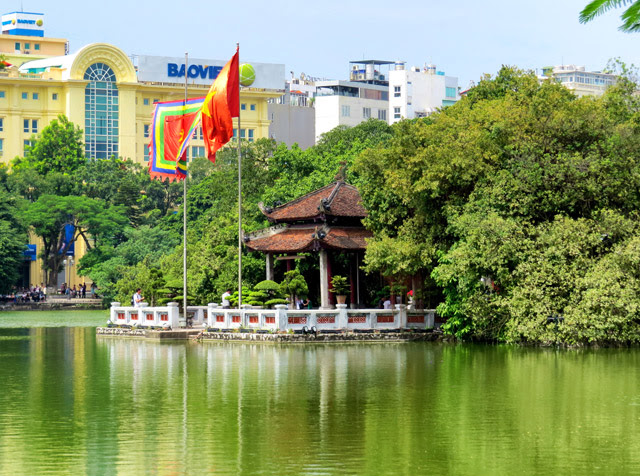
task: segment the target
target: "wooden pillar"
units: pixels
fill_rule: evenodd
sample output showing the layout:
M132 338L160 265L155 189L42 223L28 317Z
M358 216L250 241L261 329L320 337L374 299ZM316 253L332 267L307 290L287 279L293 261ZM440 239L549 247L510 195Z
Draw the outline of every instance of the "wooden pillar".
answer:
M354 254L351 254L349 263L350 277L350 306L352 309L356 309L358 304L356 286L357 277L356 275L357 271L357 267L354 263L355 258Z
M269 280L274 280L274 258L273 253L267 253L266 256L266 279Z
M320 296L321 300L320 305L320 309L330 309L329 292L328 254L326 250L322 249L319 252L320 278Z
M332 272L332 264L331 255L329 251L327 251L327 284L328 288L330 288L333 275ZM329 293L329 306L332 308L335 304L335 298L334 293Z
M293 267L293 259L287 259L286 262L286 266L287 272L290 271L292 271Z

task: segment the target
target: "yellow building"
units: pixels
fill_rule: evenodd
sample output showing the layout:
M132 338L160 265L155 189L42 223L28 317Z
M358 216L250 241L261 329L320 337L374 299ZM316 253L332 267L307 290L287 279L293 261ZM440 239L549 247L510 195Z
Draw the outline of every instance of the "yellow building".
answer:
M178 64L175 58L161 57L134 57L141 63L135 67L131 58L115 46L99 43L85 46L76 53L24 62L20 67L13 66L0 73L0 147L1 161L7 162L17 156L23 156L32 136L37 134L51 121L62 113L85 131L86 156L96 158L106 158L116 155L142 163L148 161L149 130L154 102L184 99L184 65ZM267 111L267 100L281 96L284 88L284 65L252 64L257 73L253 86L241 88L241 135L250 141L268 136L269 121ZM205 96L214 78L213 74L225 61L195 60L208 63L194 63L186 68L189 75L188 98ZM190 156L203 156L204 144L200 133L191 143Z
M187 66L183 58L148 56L130 57L117 47L102 42L85 46L73 54L51 56L38 59L23 53L4 54L12 66L0 72L0 162L7 163L16 156L23 156L34 135L38 135L58 115L63 114L84 130L85 156L95 158L124 157L143 164L149 162L148 147L152 114L155 102L181 100L185 96L184 75L188 75L188 98L205 96L216 75L227 60L190 60ZM282 96L284 88L284 65L251 63L256 73L254 82L240 91L242 137L250 142L267 136L270 122L267 111L267 100ZM66 48L66 42L62 40L15 35L0 35L0 44L10 49L20 43L24 51L25 38L29 38L29 47L39 43L39 52L59 51L56 46ZM191 142L187 158L204 156L204 144L200 130ZM22 281L35 284L44 280L38 261L29 264L30 272ZM83 282L83 278L76 276L75 265L70 267L71 284ZM77 242L76 259L84 254L83 245ZM39 243L32 241L40 252Z

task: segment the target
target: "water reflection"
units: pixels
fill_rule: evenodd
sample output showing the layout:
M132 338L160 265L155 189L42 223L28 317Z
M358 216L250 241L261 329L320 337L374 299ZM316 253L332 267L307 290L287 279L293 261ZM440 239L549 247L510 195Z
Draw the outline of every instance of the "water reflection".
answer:
M0 474L208 474L469 474L556 473L605 474L632 474L640 471L640 394L638 350L559 351L495 346L458 346L431 344L281 345L165 343L96 337L92 328L57 329L0 329L0 383Z

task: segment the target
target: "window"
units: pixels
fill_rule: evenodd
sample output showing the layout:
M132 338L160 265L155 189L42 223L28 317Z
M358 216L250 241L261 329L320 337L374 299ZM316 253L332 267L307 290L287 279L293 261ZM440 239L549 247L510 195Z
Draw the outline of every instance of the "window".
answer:
M241 110L246 110L246 104L242 103L241 106Z
M378 119L386 121L387 119L387 111L384 109L379 109L378 112Z
M148 98L144 98L143 100L143 104L144 106L148 106L150 103L150 102Z
M28 94L27 92L23 92L21 95L22 99L24 99L24 100L28 99Z
M36 119L24 119L23 122L23 132L26 133L34 133L34 134L38 132L38 120Z
M256 109L256 104L250 104L250 109L251 111L255 111Z
M401 86L394 86L394 97L401 97Z
M20 42L16 42L15 45L15 50L19 50L18 51L21 49L21 45Z
M28 152L32 145L32 141L30 140L24 140L23 145L23 156L25 156L29 153Z
M192 146L191 149L191 155L192 159L197 158L204 158L205 156L205 147L203 146Z
M24 46L25 51L26 49L30 49L30 43L25 43Z
M149 161L149 144L144 144L144 161L147 162Z
M34 46L34 49L37 51L41 50L40 49L40 44L36 43Z
M254 130L252 129L244 129L244 128L240 130L240 138L243 140L247 139L250 143L254 141ZM237 139L237 129L233 128L233 138L232 140L236 141Z
M3 130L3 122L4 118L0 118L0 132L3 132L4 128Z
M53 93L52 96L52 100L56 101L57 99L58 101L58 93Z
M3 155L3 140L4 139L0 138L0 157L4 156Z
M367 107L363 107L363 117L364 119L368 119L371 118L371 108Z
M5 92L4 90L0 90L0 98L5 98Z
M159 101L159 99L155 98L153 100L153 104L158 103Z
M118 141L119 131L119 117L118 94L115 74L111 68L103 63L93 63L85 72L84 79L90 81L85 88L85 153L86 157L106 159L118 155L119 149Z
M33 94L32 92L32 99L34 100L38 100L39 98L39 94L34 92Z
M150 125L148 124L146 124L143 126L144 130L144 137L147 138L149 137L150 133Z
M456 96L456 88L454 87L446 87L446 97L451 98L455 98Z
M346 105L342 105L341 110L341 115L344 117L350 117L350 106Z
M401 111L400 107L394 107L394 119L400 119L401 117Z

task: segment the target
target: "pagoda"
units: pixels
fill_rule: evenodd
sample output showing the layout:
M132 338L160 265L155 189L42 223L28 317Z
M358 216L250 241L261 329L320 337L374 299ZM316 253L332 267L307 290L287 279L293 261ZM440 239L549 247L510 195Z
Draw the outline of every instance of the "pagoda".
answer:
M350 296L352 307L359 307L360 301L359 290L360 276L359 265L366 246L366 239L372 237L372 233L364 228L361 221L367 214L361 202L361 197L357 189L343 180L339 180L305 195L283 205L269 207L259 204L260 209L273 226L244 236L244 242L249 250L266 253L266 278L273 280L274 274L274 259L287 260L287 270L291 269L291 260L301 257L296 254L303 252L319 253L320 269L320 309L327 309L331 307L332 301L329 291L332 274L331 269L332 255L338 252L346 252L351 254L353 264L350 278L351 288Z

